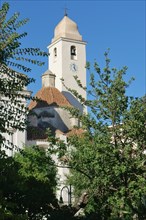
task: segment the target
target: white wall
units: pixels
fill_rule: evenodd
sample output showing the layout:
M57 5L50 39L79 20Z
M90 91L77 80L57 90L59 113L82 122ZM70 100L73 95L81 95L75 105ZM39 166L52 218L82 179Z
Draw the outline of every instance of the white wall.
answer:
M20 149L22 149L26 142L26 130L22 131L14 129L10 127L8 127L9 132L10 130L10 134L8 133L2 133L2 135L5 139L5 141L4 146L8 146L8 149L7 147L3 147L3 148L8 156L13 156L14 153ZM12 110L15 116L16 113L16 119L22 121L28 116L24 114L21 115L21 112L17 113L17 111L15 112L14 113L15 109ZM14 106L19 110L20 107L18 106L14 103L11 104L8 98L9 97L2 97L1 95L1 100L7 101L9 108L12 108ZM22 104L25 108L27 104L27 103L25 98L23 98L19 97L21 98L16 98L19 103L20 104ZM30 96L30 92L26 90L24 90L20 92L20 94L28 96ZM2 101L2 105L4 102ZM25 87L24 89L26 89Z
M86 86L86 67L85 69L86 61L86 44L84 41L80 41L63 38L60 38L60 39L53 43L48 47L49 49L49 68L56 76L55 87L61 91L65 95L72 105L78 108L82 111L82 107L78 101L74 98L62 84L61 80L59 79L63 78L64 80L65 85L69 88L74 89L85 98L86 98L86 91L82 90L77 84L74 78L76 74L83 85L84 86ZM73 44L76 48L77 52L77 59L73 60L71 58L70 49ZM75 72L74 73L71 69L71 64L74 63L77 65L77 71ZM54 48L57 48L57 57L54 58Z

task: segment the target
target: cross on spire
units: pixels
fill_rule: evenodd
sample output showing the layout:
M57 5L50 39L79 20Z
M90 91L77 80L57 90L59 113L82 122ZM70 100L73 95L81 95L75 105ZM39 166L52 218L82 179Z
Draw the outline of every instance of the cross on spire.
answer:
M68 16L67 11L69 10L66 6L64 9L64 16Z

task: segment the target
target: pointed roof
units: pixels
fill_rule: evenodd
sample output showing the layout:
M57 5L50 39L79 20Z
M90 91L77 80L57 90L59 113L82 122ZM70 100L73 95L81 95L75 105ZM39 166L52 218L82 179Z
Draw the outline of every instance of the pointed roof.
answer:
M29 107L30 110L34 108L38 108L45 107L52 105L56 105L61 107L66 106L71 106L71 105L64 95L56 88L52 87L44 87L40 89L35 96L35 97L39 99L38 101L31 101L28 107Z
M63 18L56 27L54 31L54 38L52 39L52 43L53 42L62 37L65 38L73 39L74 40L78 40L82 41L82 37L79 32L78 29L78 27L76 23L72 20L65 14L65 16Z

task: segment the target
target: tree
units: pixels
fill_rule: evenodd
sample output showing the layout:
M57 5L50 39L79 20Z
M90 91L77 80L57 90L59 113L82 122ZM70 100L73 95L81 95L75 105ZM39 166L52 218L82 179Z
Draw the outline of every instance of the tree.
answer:
M1 209L1 216L0 214L1 219L5 219L9 217L10 219L14 219L22 217L26 217L26 212L30 219L40 219L44 215L50 214L52 211L52 207L57 205L55 193L57 181L56 176L56 168L54 162L49 154L46 154L46 151L35 146L33 147L27 147L19 153L15 154L14 158L8 157L10 158L3 158L3 168L0 174L1 178L0 179L0 183ZM2 177L5 176L5 178Z
M21 48L21 39L26 36L27 36L27 32L19 33L19 29L28 22L28 19L24 19L20 20L19 18L20 14L15 12L8 20L7 15L9 11L9 4L4 2L0 11L0 30L1 28L0 35L0 76L1 74L0 81L0 133L12 133L13 129L24 130L26 125L26 116L28 111L23 102L30 98L28 94L25 91L27 85L35 80L24 74L25 73L31 72L31 68L25 65L26 62L40 66L41 66L45 63L38 60L34 60L32 56L47 56L47 53L42 51L38 48ZM0 145L4 143L2 134L0 134ZM11 143L7 143L7 147L10 147ZM17 71L21 71L21 73Z
M29 64L34 64L41 66L45 63L33 58L34 56L37 58L41 56L43 57L49 55L47 53L42 51L38 48L23 48L21 45L22 38L27 36L26 32L21 33L19 29L28 22L28 19L19 19L20 13L15 13L8 19L9 6L8 2L3 4L0 10L0 89L0 187L0 219L26 219L26 214L25 212L28 208L28 215L32 218L39 213L48 212L50 211L49 203L54 203L55 197L54 191L56 184L56 169L49 155L46 156L44 151L36 148L36 147L24 150L13 158L7 157L2 148L3 144L5 148L14 148L13 144L5 141L2 133L12 134L14 130L24 130L27 122L26 118L28 110L25 104L26 101L31 98L25 91L26 87L35 80L27 76L31 71ZM27 174L28 171L29 177Z
M81 135L72 136L68 138L68 147L72 146L66 153L68 160L68 165L71 169L71 174L69 178L70 183L73 184L75 196L79 196L85 191L88 195L88 202L86 206L86 211L89 213L98 213L98 219L132 219L134 215L139 219L146 219L146 159L146 105L145 98L135 98L127 95L127 89L131 83L131 79L128 83L123 80L127 70L127 66L119 70L115 68L110 68L110 60L108 57L108 51L105 54L105 68L101 69L95 60L94 66L95 74L91 73L90 76L90 88L88 91L88 100L85 100L74 90L69 89L80 101L84 105L88 107L90 113L81 115L77 109L69 108L68 109L72 116L79 118L82 123L83 131ZM76 80L79 86L83 88L81 83L76 75ZM88 63L87 68L90 72L90 64Z

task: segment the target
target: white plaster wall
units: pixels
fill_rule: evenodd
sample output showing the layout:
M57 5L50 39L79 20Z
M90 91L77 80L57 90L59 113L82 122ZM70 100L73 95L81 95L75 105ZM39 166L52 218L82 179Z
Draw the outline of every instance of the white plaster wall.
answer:
M18 146L19 149L22 149L24 147L26 140L26 130L22 131L17 130L17 131L14 132L13 137L13 143L17 146Z
M31 125L32 126L36 127L37 125L37 116L35 115L30 115L29 117L28 115L28 120Z
M86 57L85 44L84 42L72 41L68 41L64 39L62 42L62 66L63 72L62 72L65 83L66 86L73 89L77 90L79 93L83 95L83 97L86 97L86 95L85 91L81 90L78 86L73 76L77 75L81 81L84 86L86 85L86 71L85 67L86 63ZM77 60L72 60L71 57L70 52L70 48L73 44L76 47L77 51ZM76 64L78 68L77 72L72 72L70 66L72 63ZM62 91L67 91L65 87L64 86Z
M24 146L26 142L26 131L12 130L11 129L11 134L5 133L2 134L5 139L5 143L7 147L8 145L8 148L4 147L1 149L6 151L4 152L9 156L13 156L15 152L17 152L24 147Z
M86 98L86 91L82 90L77 84L74 78L76 74L83 85L84 86L86 86L86 67L85 69L86 61L86 43L83 41L78 41L64 38L60 38L60 39L53 43L48 47L49 49L50 56L49 57L49 69L56 75L55 84L58 89L63 92L64 96L65 95L72 105L78 108L82 111L83 111L82 107L79 102L77 102L73 96L69 94L68 95L68 90L63 86L61 80L59 79L63 78L64 80L65 85L69 88L74 89L85 98ZM77 51L77 59L72 61L70 53L70 49L73 44L76 47ZM71 63L75 63L78 67L78 68L77 72L73 72L70 67ZM55 46L57 49L57 56L54 60L54 50Z
M69 113L65 110L60 108L55 108L55 110L58 114L59 115L57 116L56 117L56 121L58 121L59 123L58 117L58 116L62 119L60 120L62 121L65 126L66 124L66 128L67 126L69 130L70 128L71 130L72 126ZM60 126L61 128L61 121L58 125L59 125L58 130Z
M48 66L49 64L48 68L52 73L56 75L55 82L55 87L61 91L62 91L62 82L60 80L62 77L62 40L61 42L60 40L52 44L48 47L49 49L49 61ZM54 57L54 48L57 48L57 57Z
M8 156L13 156L15 152L19 150L20 149L22 149L26 142L26 131L21 131L11 128L9 128L11 134L7 133L4 133L2 134L5 139L5 144L10 147L8 149L4 147L3 148ZM1 100L7 101L8 103L8 108L12 108L14 106L16 107L19 108L19 104L18 106L15 106L17 104L13 103L10 103L8 97L1 96ZM22 98L20 97L16 99L20 102L18 103L21 104L25 107L26 107L27 103L25 98ZM24 90L19 92L19 91L17 92L21 94L29 97L30 96L30 92L25 89L27 88L24 88ZM26 115L17 114L17 112L16 111L16 118L18 117L19 120L22 121L28 116ZM3 102L2 103L3 105Z
M38 116L41 112L46 111L50 113L54 114L54 117L48 117L34 118L34 116L30 116L29 119L30 125L35 126L37 126L39 122L47 122L54 126L57 129L62 130L60 131L64 132L68 129L71 129L73 127L72 122L71 122L69 113L65 110L61 108L53 106L49 106L51 107L46 107L35 109L34 111Z
M59 179L58 183L57 192L56 190L56 195L59 201L60 197L61 190L66 184L67 176L69 173L69 169L61 164L58 160L57 157L57 155L52 155L52 159L55 161L57 168L57 175ZM35 140L31 141L27 141L27 146L29 146L36 145L41 147L47 150L49 147L49 142L42 140ZM68 192L65 188L62 192L62 196L63 198L64 204L68 204ZM66 143L66 136L60 134L59 136L61 140L65 141Z
M46 86L50 85L50 81L48 75L46 75L42 77L42 87L48 87Z

